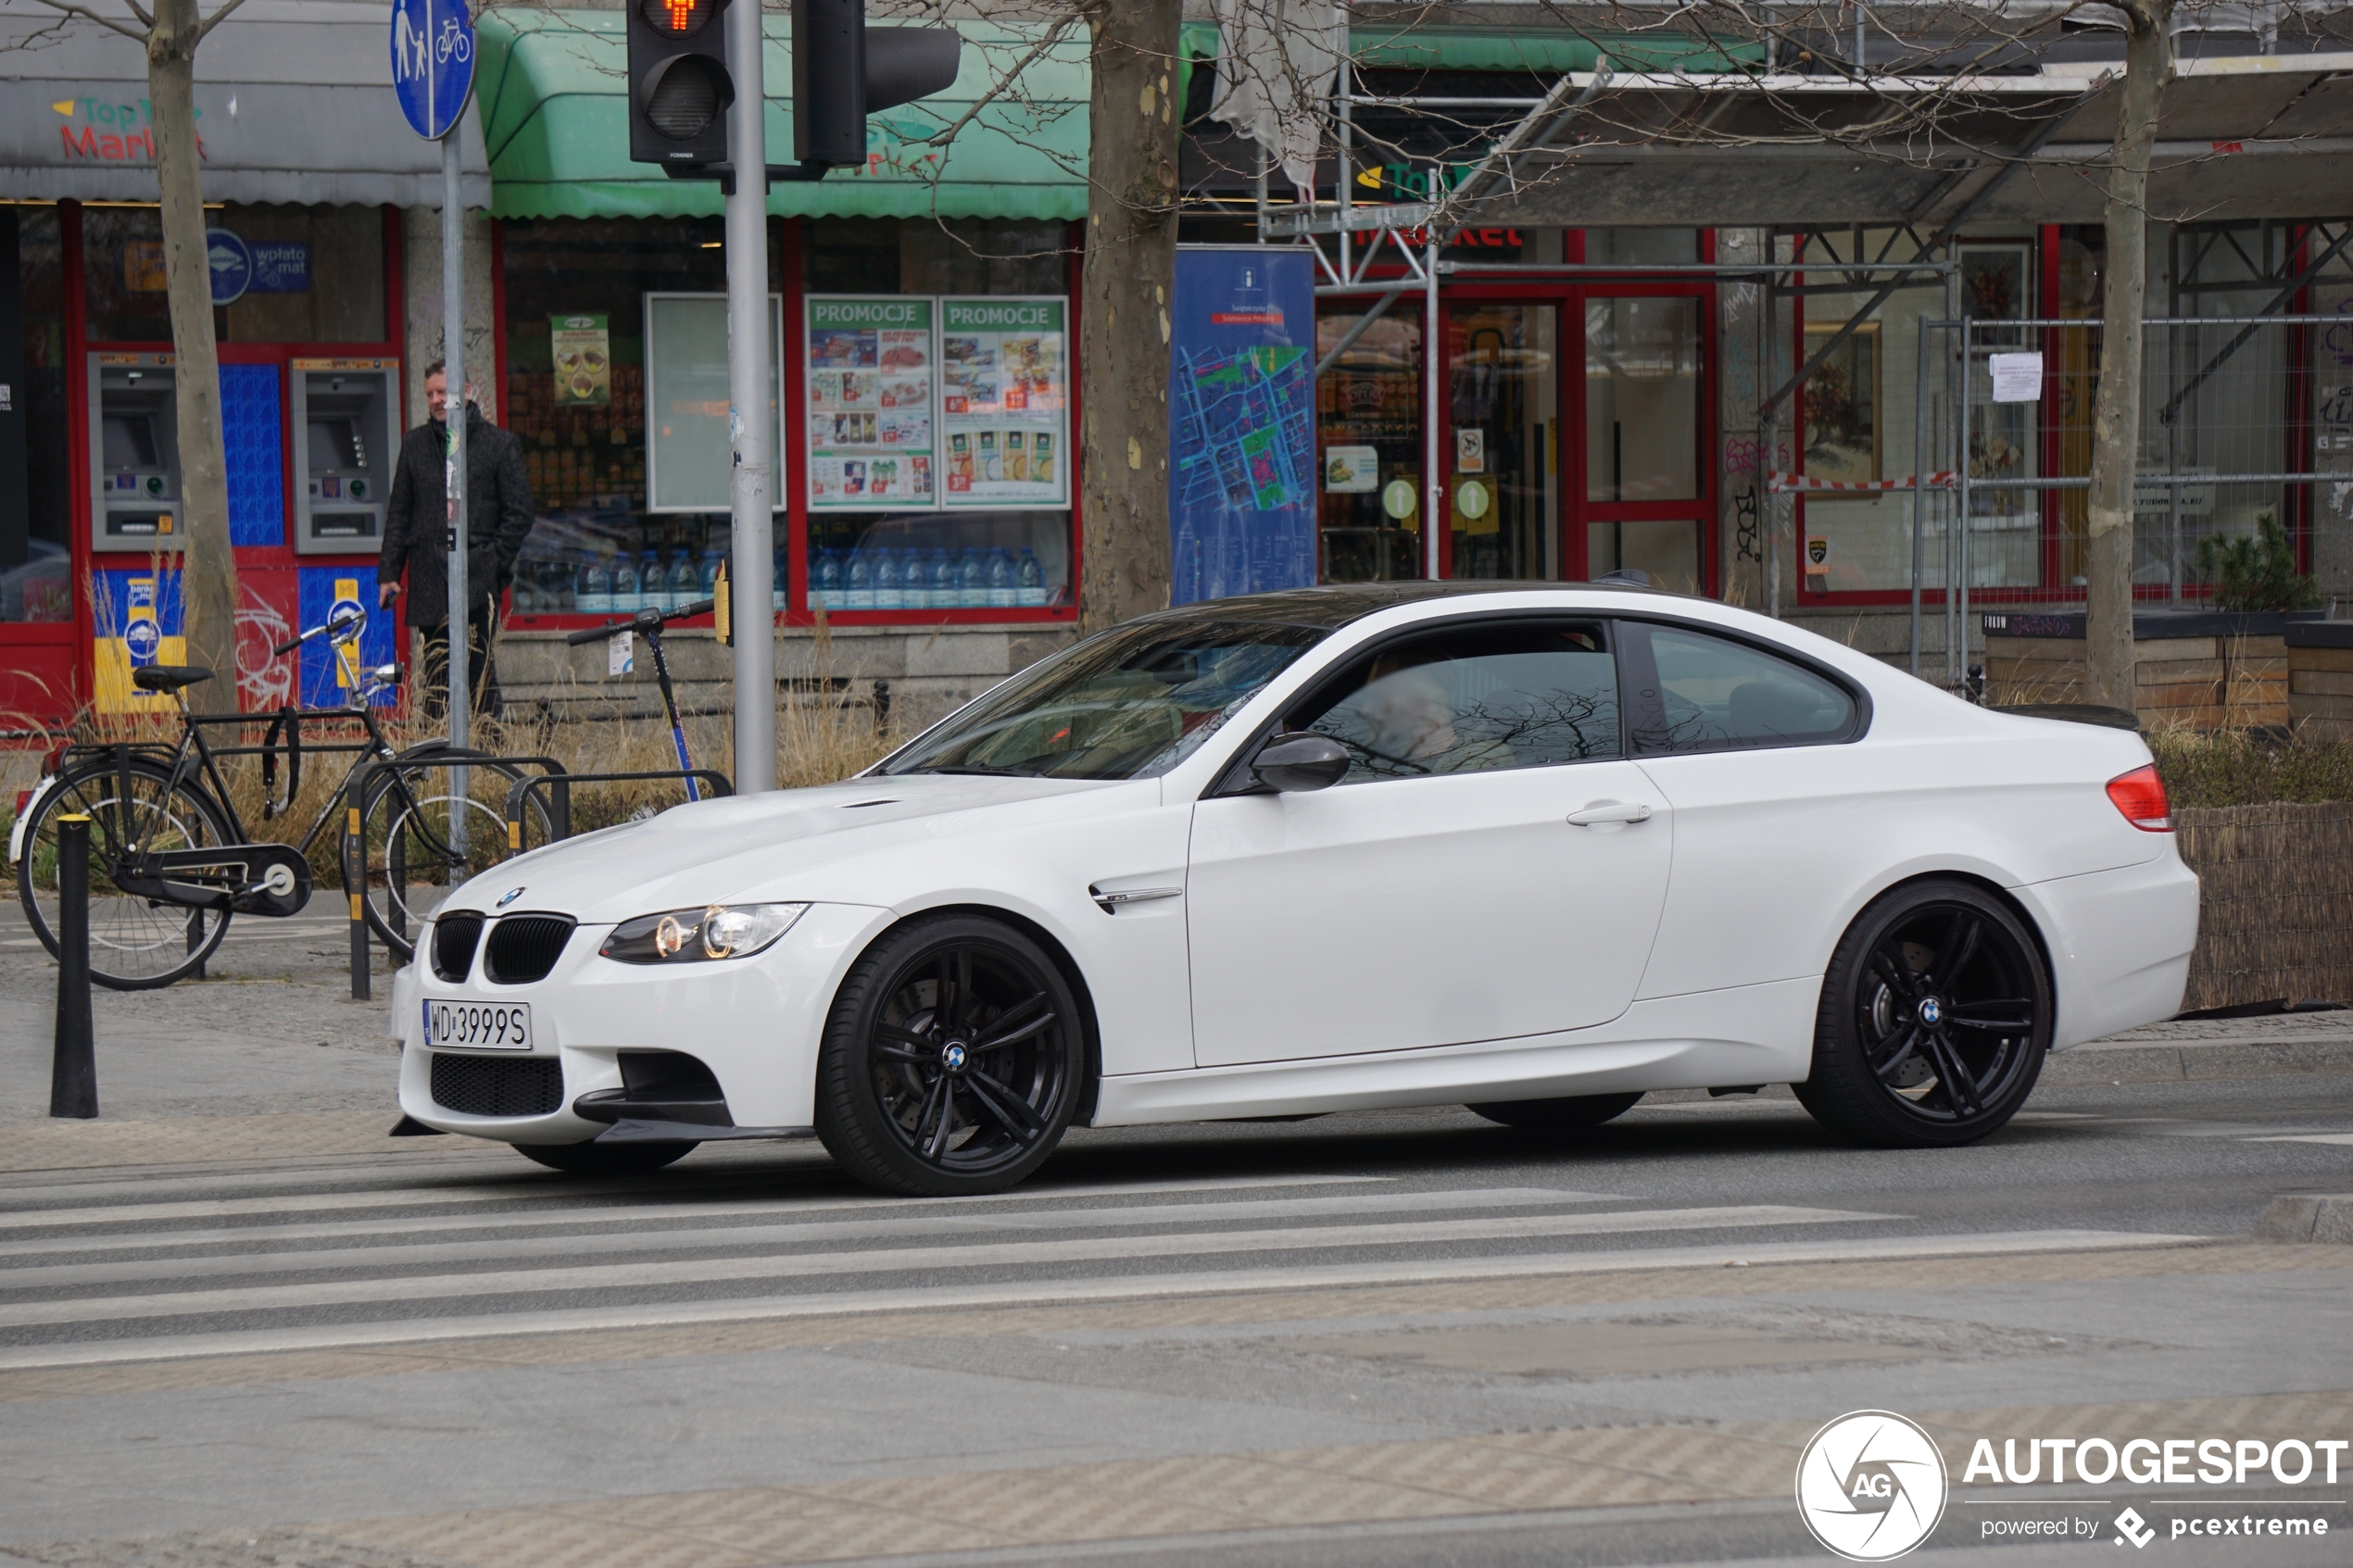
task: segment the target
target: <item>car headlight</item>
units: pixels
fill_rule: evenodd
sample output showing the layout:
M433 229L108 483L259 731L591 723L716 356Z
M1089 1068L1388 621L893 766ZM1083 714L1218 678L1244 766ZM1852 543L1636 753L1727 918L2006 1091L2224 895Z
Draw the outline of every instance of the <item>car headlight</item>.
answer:
M625 962L647 964L698 962L747 957L763 950L783 936L810 907L806 902L738 905L714 905L663 912L632 919L616 926L599 948L600 955Z

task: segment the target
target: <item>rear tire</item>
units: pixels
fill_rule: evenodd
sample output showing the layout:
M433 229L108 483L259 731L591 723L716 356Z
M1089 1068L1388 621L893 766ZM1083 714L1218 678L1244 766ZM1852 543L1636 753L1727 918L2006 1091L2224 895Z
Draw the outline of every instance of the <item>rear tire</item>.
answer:
M1518 1130L1549 1134L1564 1134L1597 1127L1626 1112L1644 1097L1638 1093L1573 1097L1530 1100L1470 1104L1465 1108L1490 1121Z
M573 1174L595 1177L618 1177L648 1173L675 1162L699 1146L693 1141L605 1144L593 1141L569 1145L512 1145L516 1151L539 1164Z
M2006 1125L2031 1095L2048 1047L2056 1014L2047 970L2033 934L2008 906L1973 883L1935 878L1895 888L1866 908L1842 939L1826 973L1819 1007L1811 1074L1793 1088L1798 1099L1822 1126L1857 1144L1886 1148L1951 1148L1974 1143Z
M165 987L196 971L220 947L231 917L225 912L159 904L115 892L107 871L128 838L149 833L146 847L157 851L219 847L233 841L226 814L204 787L184 777L172 788L170 769L151 759L135 757L129 761L131 800L127 810L118 809L122 774L110 759L73 764L33 809L17 871L20 900L35 934L54 959L57 954L58 816L78 811L92 817L89 860L89 954L91 981L103 987L127 991Z

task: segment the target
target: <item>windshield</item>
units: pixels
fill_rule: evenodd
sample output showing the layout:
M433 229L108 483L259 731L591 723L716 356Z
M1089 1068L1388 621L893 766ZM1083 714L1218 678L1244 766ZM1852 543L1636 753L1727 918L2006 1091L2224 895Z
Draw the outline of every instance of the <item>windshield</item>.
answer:
M1243 622L1172 621L1140 622L1101 633L1010 680L883 765L881 773L966 772L1102 780L1154 777L1177 765L1303 650L1327 635L1325 628Z

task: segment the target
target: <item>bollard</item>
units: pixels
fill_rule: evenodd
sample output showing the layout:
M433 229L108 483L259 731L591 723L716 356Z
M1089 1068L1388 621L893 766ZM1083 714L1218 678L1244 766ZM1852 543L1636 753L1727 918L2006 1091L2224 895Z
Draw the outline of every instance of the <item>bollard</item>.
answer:
M74 812L58 816L58 928L59 969L54 1042L51 1113L52 1118L94 1119L98 1115L88 948L88 859L91 818Z
M364 766L353 773L347 797L346 831L343 848L343 876L349 900L350 999L365 1002L371 999L370 947L364 906L366 884L365 843L363 825L364 790L376 770Z

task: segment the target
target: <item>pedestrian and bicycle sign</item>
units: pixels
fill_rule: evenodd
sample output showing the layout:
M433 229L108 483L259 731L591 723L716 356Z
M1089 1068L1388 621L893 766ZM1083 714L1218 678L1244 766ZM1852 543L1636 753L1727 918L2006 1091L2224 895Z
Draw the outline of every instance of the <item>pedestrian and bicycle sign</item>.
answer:
M463 0L394 0L390 36L393 85L404 114L419 136L438 141L457 125L472 90L475 55L475 30Z

